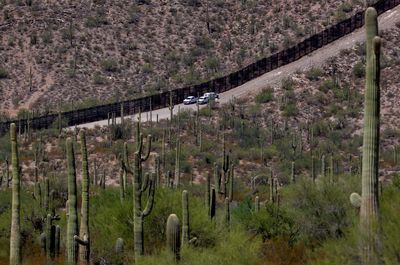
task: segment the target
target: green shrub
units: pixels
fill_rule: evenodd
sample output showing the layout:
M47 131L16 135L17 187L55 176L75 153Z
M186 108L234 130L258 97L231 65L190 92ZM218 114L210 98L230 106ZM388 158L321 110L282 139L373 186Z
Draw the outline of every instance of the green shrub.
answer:
M102 61L101 65L102 65L103 70L109 72L117 72L119 68L118 67L118 62L114 59L108 59L103 61Z
M281 86L283 90L289 91L293 90L293 82L292 78L288 77L289 78L284 78L281 83Z
M85 26L89 28L101 27L99 26L104 25L108 24L107 18L104 16L94 16L96 17L91 16L93 17L88 17L85 22Z
M285 117L293 117L297 116L298 112L298 109L295 103L292 102L284 105L282 110Z
M107 79L104 77L99 73L95 73L93 79L94 84L98 85L102 85L107 84Z
M248 197L248 199L240 203L238 207L233 210L232 213L239 223L243 224L244 226L250 233L261 236L263 241L269 240L278 237L286 237L291 239L292 243L296 241L298 236L298 229L296 228L294 220L285 209L269 203L257 213L253 211L253 202Z
M353 75L358 78L360 78L364 77L365 73L365 67L363 63L361 62L356 63L353 67Z
M330 238L339 238L344 236L346 229L352 225L355 217L353 209L348 199L351 192L358 191L359 188L349 180L346 183L342 182L331 183L326 179L318 179L318 185L314 185L310 179L305 179L300 181L295 185L287 189L284 196L293 212L298 227L304 239L310 244L320 244ZM356 183L357 178L352 178L353 182Z
M312 67L309 71L306 72L306 78L310 80L311 81L315 81L319 80L320 76L322 76L323 73L321 69L316 67Z
M354 7L350 4L352 3L347 2L343 3L340 7L340 10L346 13L348 13L352 12L353 8Z
M260 104L269 102L273 100L273 95L274 91L273 88L269 87L265 88L260 92L256 95L255 99L256 103L258 103Z
M393 178L393 186L397 188L398 189L400 189L400 174L396 174Z
M8 78L8 73L5 68L1 67L0 68L0 79L3 79Z

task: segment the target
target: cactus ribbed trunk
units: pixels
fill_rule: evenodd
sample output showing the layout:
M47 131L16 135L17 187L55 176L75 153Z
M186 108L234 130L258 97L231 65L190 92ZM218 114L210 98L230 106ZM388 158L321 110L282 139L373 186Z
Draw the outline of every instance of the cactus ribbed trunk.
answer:
M59 225L58 224L55 228L55 244L54 242L55 248L54 246L55 250L54 249L56 257L57 256L60 255L61 236L61 229Z
M85 265L89 264L90 252L90 247L89 216L89 187L90 183L89 178L89 167L85 132L81 130L80 135L81 146L82 162L82 194L81 215L80 230L79 234L81 239L87 238L87 243L79 245L79 257L81 265Z
M188 244L189 240L190 227L189 224L189 204L188 193L185 189L182 193L182 243L184 244Z
M314 183L315 183L316 176L315 169L315 158L313 155L311 158L311 178Z
M68 179L68 209L67 232L66 244L67 254L67 265L72 265L76 264L78 256L77 255L78 245L74 238L74 236L78 234L78 224L77 201L77 196L76 173L75 160L74 149L73 144L71 138L68 138L66 143L67 151L67 157Z
M218 166L215 162L214 164L214 184L215 190L218 194L220 190L220 186L221 180Z
M124 195L123 197L125 198L125 194L127 190L127 170L123 170L122 183L121 182L122 188ZM128 150L128 146L126 142L125 141L123 151L123 155L124 163L125 163L128 168L129 166L129 161L128 159L129 155Z
M21 264L21 242L20 219L20 180L19 164L18 147L16 131L16 127L13 122L10 126L11 149L12 179L12 198L11 221L10 246L10 265L17 265Z
M234 185L234 167L235 166L231 165L230 173L229 190L228 196L229 202L232 202L233 201Z
M294 160L291 164L291 182L294 183L296 182L295 167L295 163Z
M214 188L212 188L211 191L210 201L209 210L209 215L210 219L213 219L215 217L216 209L216 192Z
M140 256L143 256L144 254L144 240L143 223L143 219L144 219L142 215L136 215L135 213L134 220L134 246L135 260L138 260Z
M178 137L176 146L175 163L175 179L174 184L175 188L178 188L180 184L180 179L181 175L180 168L180 161L181 149L181 145L180 140L178 135Z
M227 224L227 228L229 229L230 221L230 202L229 198L225 198L225 221L224 219L226 226Z
M367 34L366 45L366 81L365 94L363 144L362 177L362 197L360 213L360 226L362 239L361 252L362 265L380 264L379 251L380 253L379 244L379 200L378 196L379 176L378 172L379 168L379 139L380 117L380 89L379 85L380 79L380 39L378 36L377 11L371 7L366 10L366 30Z
M54 252L54 245L51 243L54 243L53 239L52 230L52 217L49 213L46 218L46 228L45 226L46 232L46 245L45 243L46 249L46 256L49 258Z
M180 224L179 219L175 214L171 214L168 218L167 220L166 231L166 235L167 247L173 254L176 262L180 260L180 249L181 245L180 236Z
M210 200L211 186L211 178L210 174L207 174L206 192L206 207L208 208L210 204Z

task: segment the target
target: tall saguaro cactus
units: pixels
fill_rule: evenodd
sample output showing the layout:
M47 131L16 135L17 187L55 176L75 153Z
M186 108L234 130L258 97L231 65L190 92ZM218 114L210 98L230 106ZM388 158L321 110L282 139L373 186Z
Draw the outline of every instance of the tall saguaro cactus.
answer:
M232 202L233 201L234 185L234 167L232 163L230 170L230 176L229 187L229 191L228 196L229 202Z
M137 263L140 257L144 255L144 235L143 226L144 218L148 216L151 212L153 207L154 202L155 186L155 178L154 174L150 175L146 173L143 177L142 167L142 163L146 161L150 157L151 143L152 139L151 135L148 135L147 140L147 149L145 153L144 150L143 136L144 135L140 134L136 152L134 154L134 166L133 170L125 164L124 166L129 173L133 174L133 178L134 214L134 242L135 262ZM144 210L142 204L142 195L148 190L148 196L146 205Z
M176 147L175 162L175 177L174 184L175 188L178 188L180 184L181 171L180 170L180 161L181 149L181 145L179 136L178 135Z
M381 40L378 34L377 11L370 6L365 13L366 37L366 81L365 94L363 143L362 154L362 188L360 216L361 253L361 260L363 265L380 264L380 244L379 221L379 157L380 99L380 52ZM352 194L352 202L355 202L354 198L360 197L356 194Z
M182 193L182 243L184 244L188 244L189 240L190 227L189 224L190 224L189 219L189 204L188 193L185 189Z
M81 217L79 237L75 235L75 239L79 245L79 256L80 264L85 265L89 265L90 253L90 245L89 212L89 187L90 183L89 178L88 153L87 155L86 139L85 132L82 130L80 133L81 150L82 158L82 194Z
M19 164L18 147L16 130L16 126L13 122L10 126L11 153L12 173L12 206L10 243L10 265L17 265L21 264L21 242L20 219L20 181L21 183L19 168Z
M220 190L221 178L218 165L217 163L214 163L214 186L217 193L219 193Z
M228 229L229 229L230 221L230 202L229 198L225 198L225 209L224 207L225 213L225 220L224 218L225 224L226 224Z
M211 220L215 217L216 209L216 192L214 188L212 188L211 191L210 199L209 212L209 216Z
M229 178L230 174L229 175L230 165L230 158L229 153L226 152L226 147L225 132L223 135L223 164L222 168L224 173L223 176L223 180L221 180L221 184L222 186L220 192L220 193L224 194L225 197L227 193L227 186L229 182Z
M67 203L68 209L67 232L66 244L67 254L67 260L66 264L71 265L76 264L77 260L77 255L78 245L74 237L74 236L78 234L78 225L77 202L77 195L76 174L75 159L73 143L71 138L68 138L66 143L67 155L68 182L68 199Z

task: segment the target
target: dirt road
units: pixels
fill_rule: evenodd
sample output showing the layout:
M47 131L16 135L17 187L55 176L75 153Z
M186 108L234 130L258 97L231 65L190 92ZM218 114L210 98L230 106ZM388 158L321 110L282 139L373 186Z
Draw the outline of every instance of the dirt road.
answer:
M274 84L291 75L297 71L297 70L304 71L314 66L314 67L323 65L328 59L337 55L342 50L352 48L358 43L364 42L365 34L364 28L361 28L348 35L345 36L315 51L309 55L301 58L294 62L267 73L240 86L220 94L220 103L226 103L234 97L238 98L256 93L266 86ZM388 29L396 26L396 22L400 22L400 6L398 6L382 14L379 18L379 26L380 30ZM168 108L165 108L153 111L152 118L156 121L157 114L159 119L164 119L169 118L170 112ZM107 125L107 120L84 124L77 126L80 128L92 128L95 126L102 126ZM196 105L185 105L181 104L174 107L174 114L176 114L179 107L181 110L188 109L196 109ZM145 118L147 113L142 113L142 121L144 116ZM128 116L127 118L132 118L132 116Z

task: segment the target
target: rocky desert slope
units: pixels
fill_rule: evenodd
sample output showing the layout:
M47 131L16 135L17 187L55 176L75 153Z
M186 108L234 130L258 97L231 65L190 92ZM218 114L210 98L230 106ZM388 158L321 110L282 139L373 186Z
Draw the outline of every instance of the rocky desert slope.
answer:
M73 108L140 96L177 87L201 82L236 70L254 61L291 45L363 9L363 0L331 0L321 1L233 0L202 1L198 0L159 0L113 1L107 0L85 1L45 1L41 0L25 1L4 1L0 2L0 111L14 116L20 109L37 109L41 111Z

